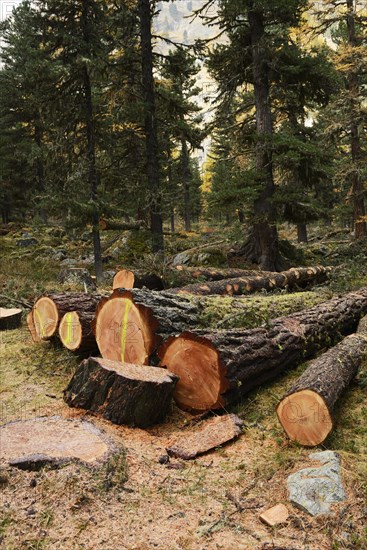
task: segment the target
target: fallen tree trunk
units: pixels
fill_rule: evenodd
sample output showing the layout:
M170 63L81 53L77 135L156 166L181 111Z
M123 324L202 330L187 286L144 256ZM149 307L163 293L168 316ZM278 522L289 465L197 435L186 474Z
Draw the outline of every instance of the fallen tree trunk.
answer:
M218 281L226 279L230 279L244 277L250 277L254 276L263 275L269 276L275 273L271 272L256 270L244 270L232 268L221 269L211 268L200 268L181 266L177 266L173 269L196 279L201 279L207 281Z
M117 272L114 277L113 282L113 290L121 288L128 289L136 288L140 289L144 287L150 290L163 290L164 286L161 278L157 275L153 273L141 274L140 275L128 270L123 269Z
M313 446L321 444L333 429L333 412L335 404L345 390L357 374L363 359L367 351L367 339L366 332L349 335L337 345L313 361L285 395L277 406L277 413L279 421L290 439L306 446Z
M367 314L367 287L357 292L352 292L340 298L336 298L295 314L271 321L268 328L258 328L246 330L222 330L184 332L178 337L170 337L159 350L160 364L181 377L175 391L175 399L181 408L198 411L220 408L237 401L252 389L272 379L285 370L296 366L303 361L316 355L322 348L331 346L344 335L354 332L361 316Z
M82 313L90 313L95 312L97 305L103 296L99 294L73 293L53 293L42 296L38 299L32 309L33 324L38 338L42 340L48 340L54 337L62 317L67 313L74 311ZM30 322L27 323L32 333L32 327Z
M142 290L127 291L123 289L116 289L110 297L102 299L97 308L94 330L99 349L102 356L110 360L140 364L148 364L152 355L162 341L162 337L179 333L188 328L197 326L199 307L191 304L188 299L174 296L167 293Z
M317 266L306 268L294 268L280 273L258 272L258 275L241 277L188 285L182 288L172 289L172 292L179 293L189 293L199 295L239 295L251 293L264 289L270 291L276 288L283 288L304 287L311 284L316 284L324 282L329 278L331 271L330 267Z
M173 392L178 378L173 374L159 368L139 366L111 361L104 359L91 357L80 364L64 393L64 400L70 407L78 407L98 412L105 418L117 424L125 424L136 427L144 428L163 421L170 407Z
M144 225L144 221L134 221L130 222L122 220L110 219L101 218L99 221L99 230L122 230L120 231L128 230L138 230L142 229Z
M22 310L17 308L4 308L0 307L0 330L9 330L17 328L21 325Z
M91 354L98 351L98 348L92 327L95 316L95 311L72 311L65 314L61 319L58 332L60 340L64 347L71 351L81 355L86 353Z

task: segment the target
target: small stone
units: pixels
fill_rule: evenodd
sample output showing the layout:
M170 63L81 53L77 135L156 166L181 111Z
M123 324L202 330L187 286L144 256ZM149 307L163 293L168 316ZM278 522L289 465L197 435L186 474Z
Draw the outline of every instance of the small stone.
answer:
M285 505L280 503L265 511L259 516L261 521L270 526L273 526L282 523L286 522L289 516L289 512Z
M25 247L34 246L39 244L37 239L33 238L23 238L25 239L21 239L16 242L17 246L21 247Z
M168 454L166 454L161 456L160 456L158 461L160 465L161 464L167 464L169 462L170 458Z

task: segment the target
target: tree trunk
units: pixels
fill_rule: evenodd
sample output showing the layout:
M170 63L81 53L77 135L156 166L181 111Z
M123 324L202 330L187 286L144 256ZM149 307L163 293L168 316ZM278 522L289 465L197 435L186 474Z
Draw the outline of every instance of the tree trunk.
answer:
M290 439L296 441L302 445L313 446L322 444L333 428L333 410L336 402L357 374L367 350L367 338L365 333L359 333L348 336L337 345L313 361L278 404L277 413L279 420Z
M181 140L181 166L183 183L184 193L184 211L185 231L191 231L191 216L190 193L191 171L190 171L188 150L186 141L183 137Z
M60 340L64 347L77 354L82 355L86 354L90 355L99 351L93 331L92 324L95 318L95 310L91 311L79 309L79 311L72 311L65 314L62 318L59 325L59 334Z
M97 342L102 356L108 359L137 364L149 364L154 358L154 354L163 337L178 333L198 325L199 307L192 304L188 299L175 296L169 293L140 290L127 291L123 289L116 289L110 297L100 300L96 314L96 320L94 328Z
M170 214L170 228L172 235L175 231L175 215L173 209Z
M298 224L297 225L297 234L298 242L301 243L306 243L308 242L307 227L306 223L300 223Z
M157 129L155 94L153 72L153 59L151 26L152 22L151 4L149 0L139 0L140 26L141 48L142 74L142 83L145 107L146 161L147 176L149 191L149 203L151 223L152 241L153 252L164 251L163 227L161 213L161 197Z
M238 219L241 224L243 224L245 220L244 216L244 212L240 209L237 211L238 217Z
M274 378L286 369L295 367L302 362L316 355L322 348L331 346L344 335L354 332L361 316L367 313L367 287L358 292L350 293L341 298L336 298L295 314L271 321L268 328L205 331L185 332L178 337L170 337L159 351L162 366L181 377L175 391L175 399L181 408L200 411L224 407L239 400L252 389Z
M274 205L270 204L274 193L274 188L271 145L270 141L272 136L272 120L270 103L269 80L269 69L267 59L267 50L266 37L262 10L253 8L249 10L248 15L251 37L253 68L254 87L256 118L256 128L257 138L255 154L256 158L256 168L259 179L262 183L262 188L254 202L254 221L253 231L248 244L249 255L260 265L261 269L272 271L277 271L282 268L279 264L278 235L274 220Z
M97 200L98 198L98 176L96 164L96 152L95 129L94 113L92 95L92 87L88 68L86 64L82 68L85 104L85 118L87 146L88 178L91 201L93 206L92 223L92 234L94 254L94 264L97 283L102 282L103 275L102 255L99 228L99 216ZM86 44L90 42L88 19L88 15L90 7L90 0L82 0L82 11L81 22L83 30L83 37Z
M36 333L36 337L42 340L48 340L54 337L62 317L67 313L74 311L90 312L94 313L102 296L98 294L74 293L51 293L43 296L38 299L35 304L32 311L33 323ZM28 325L32 334L32 324L30 321Z
M295 268L279 273L264 274L264 272L260 272L256 275L246 277L234 278L188 285L181 288L171 289L170 292L179 293L186 293L198 295L239 295L251 293L264 289L270 291L276 288L287 288L302 287L325 282L329 278L332 268L320 266L305 268Z
M173 391L178 378L165 370L153 367L146 367L120 363L99 358L89 358L80 364L64 393L64 399L69 406L96 411L105 418L116 424L126 424L130 426L144 428L163 421L170 408Z
M42 157L42 141L43 135L39 113L38 112L35 118L34 135L35 142L38 149L36 161L37 188L41 194L45 191L45 182L44 165ZM47 225L47 211L42 207L39 211L40 218L41 218L43 223Z
M359 81L359 76L355 69L351 69L348 75L348 86L350 95L351 113L351 124L350 128L351 148L351 153L353 166L352 177L352 188L354 211L355 238L358 239L366 235L367 231L367 227L365 219L365 206L364 201L365 197L365 193L360 173L361 151L360 139L358 125L357 121L360 115L355 110L355 103L359 101L360 90ZM358 43L355 26L356 22L356 13L354 5L354 0L347 0L347 25L349 42L350 48L358 48Z

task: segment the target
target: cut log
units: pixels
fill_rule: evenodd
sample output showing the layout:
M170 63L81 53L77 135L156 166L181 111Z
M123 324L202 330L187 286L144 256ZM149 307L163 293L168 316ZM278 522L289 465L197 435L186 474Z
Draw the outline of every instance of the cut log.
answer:
M243 422L234 413L222 416L218 416L207 421L202 422L200 426L192 433L188 433L171 444L166 450L168 455L181 458L185 460L192 459L232 440L241 434Z
M87 311L72 311L65 314L60 321L59 330L59 335L62 345L71 351L81 355L85 353L92 354L98 350L97 344L92 327L92 324L95 318L95 311L91 312Z
M122 230L120 231L128 230L137 230L141 229L144 225L144 221L134 221L130 222L122 220L111 219L101 218L99 221L99 230Z
M157 275L153 273L150 273L138 275L131 271L123 269L117 272L114 277L113 282L113 290L121 288L122 289L128 289L137 288L139 289L144 287L151 290L163 290L164 286L161 278Z
M4 308L0 307L0 330L9 330L17 328L21 325L22 310L17 308Z
M81 312L94 312L103 295L98 294L73 293L55 293L42 296L36 302L32 310L33 320L37 335L42 340L48 340L54 337L60 322L62 318L66 313L74 311Z
M116 424L125 424L136 427L144 428L163 421L169 410L173 392L179 378L164 369L149 367L139 366L92 357L83 361L79 366L64 393L64 399L69 406L82 408L98 412L105 418Z
M220 281L226 279L231 279L236 278L258 276L258 275L267 276L274 274L274 272L269 272L257 270L246 270L231 268L222 269L210 268L204 268L188 267L180 265L174 268L175 271L178 271L191 277L195 279L201 279L207 281Z
M188 285L184 287L170 290L171 292L180 293L187 293L199 295L239 295L251 293L264 289L270 291L276 288L289 288L298 287L302 288L311 284L317 284L325 282L330 276L331 272L331 267L316 266L307 268L293 268L287 271L276 273L260 272L254 276L243 276L236 278L210 281L203 283L199 283Z
M313 446L321 444L333 429L333 410L336 402L357 374L363 359L367 351L367 338L366 333L359 333L348 336L337 345L313 361L282 399L276 408L279 421L290 439L306 446Z
M31 334L32 339L34 343L40 343L42 340L38 334L36 330L35 324L33 318L33 313L34 312L30 311L27 316L27 325L29 330Z
M178 337L170 337L159 350L160 364L181 377L175 391L175 400L182 409L198 411L219 408L240 400L249 391L274 378L281 372L315 356L323 348L332 346L344 335L353 333L356 329L360 318L367 313L367 287L357 292L349 293L342 297L333 299L298 313L271 321L268 328L201 331L183 333Z
M182 299L168 293L140 290L127 291L123 289L116 289L109 298L103 299L97 308L95 325L94 329L98 346L102 356L112 360L137 364L149 364L150 356L155 352L163 337L179 333L183 330L197 325L198 319L198 308L190 303L186 298Z

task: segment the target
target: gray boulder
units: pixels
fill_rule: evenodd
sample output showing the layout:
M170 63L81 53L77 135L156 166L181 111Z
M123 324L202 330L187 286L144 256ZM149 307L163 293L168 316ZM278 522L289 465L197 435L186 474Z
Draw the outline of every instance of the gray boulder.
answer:
M34 238L23 238L16 241L17 246L22 247L24 247L35 246L39 244L38 240Z
M343 485L340 473L340 462L339 455L332 451L325 451L313 453L308 457L323 464L319 467L302 469L288 477L287 482L289 493L289 500L296 506L314 516L330 513L330 508L332 504L343 502L346 498L346 494Z

